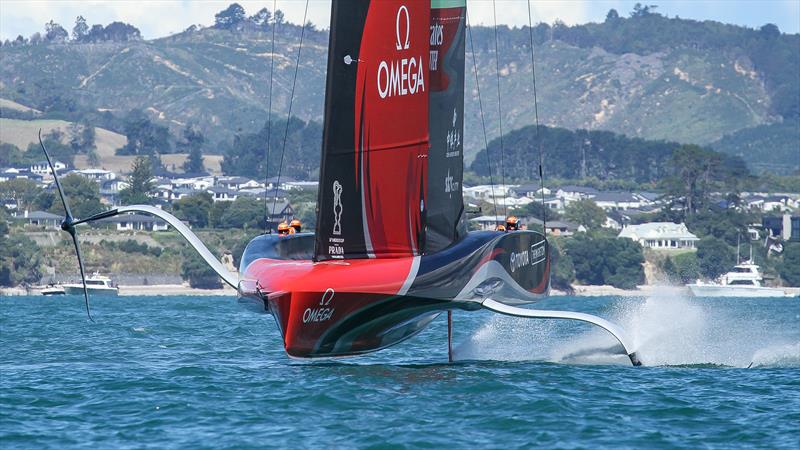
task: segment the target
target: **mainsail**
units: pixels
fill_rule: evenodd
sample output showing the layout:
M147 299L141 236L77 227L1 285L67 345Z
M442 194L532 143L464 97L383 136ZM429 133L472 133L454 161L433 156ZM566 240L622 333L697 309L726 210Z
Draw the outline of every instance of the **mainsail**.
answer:
M466 7L465 0L431 0L430 49L430 69L429 76L430 88L429 111L430 145L428 164L427 223L424 253L433 253L443 249L466 234L466 227L463 215L462 182L463 176L463 135L465 40L465 19Z
M321 168L318 203L315 259L388 258L420 255L424 247L429 136L429 56L430 4L422 1L381 0L369 2L333 2L330 35Z

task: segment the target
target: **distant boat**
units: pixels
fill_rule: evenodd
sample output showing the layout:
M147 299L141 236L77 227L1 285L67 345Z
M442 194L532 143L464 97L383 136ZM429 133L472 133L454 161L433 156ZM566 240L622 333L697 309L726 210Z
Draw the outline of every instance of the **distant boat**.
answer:
M112 286L110 278L96 273L86 279L86 287L89 293L93 295L110 296L117 296L118 292L118 288ZM68 295L83 295L83 284L79 283L72 284L64 284L63 287L64 292Z
M699 280L696 283L687 285L693 295L697 297L788 297L793 295L785 289L781 288L766 287L762 285L763 278L759 266L753 263L751 259L735 265L733 270L723 275L715 282L709 282L705 283Z
M65 290L63 286L51 284L41 290L41 295L48 296L61 295L65 295Z

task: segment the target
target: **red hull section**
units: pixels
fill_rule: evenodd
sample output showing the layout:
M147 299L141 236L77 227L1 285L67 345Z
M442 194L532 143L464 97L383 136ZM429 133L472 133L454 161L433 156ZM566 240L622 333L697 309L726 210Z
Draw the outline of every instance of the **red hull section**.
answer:
M429 256L388 259L367 259L315 262L305 258L313 251L313 235L305 234L283 237L264 235L253 239L243 255L239 290L241 296L255 301L263 309L273 314L283 337L284 346L289 356L303 358L348 356L379 350L413 336L443 311L455 309L477 309L485 297L505 298L511 303L530 303L548 293L549 265L546 242L540 234L529 232L505 233L472 233L448 249Z

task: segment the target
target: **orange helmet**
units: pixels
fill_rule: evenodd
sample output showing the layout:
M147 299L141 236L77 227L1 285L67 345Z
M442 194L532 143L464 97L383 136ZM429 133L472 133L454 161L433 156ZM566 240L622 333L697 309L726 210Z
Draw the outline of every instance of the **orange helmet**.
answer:
M290 232L290 226L284 221L279 224L277 230L279 235L288 235Z
M506 229L510 231L511 230L518 230L519 228L518 218L512 215L507 217L506 222Z
M297 232L301 232L302 228L302 224L300 220L298 219L294 219L290 222L289 226L295 230Z
M496 231L506 231L506 227L503 225L502 224L498 224L496 228Z

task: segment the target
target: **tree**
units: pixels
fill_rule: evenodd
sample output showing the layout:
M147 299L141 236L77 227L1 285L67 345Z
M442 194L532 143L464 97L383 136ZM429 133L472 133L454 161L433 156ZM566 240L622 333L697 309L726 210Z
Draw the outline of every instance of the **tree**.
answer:
M619 16L618 12L614 9L610 9L607 14L605 21L608 22L612 23L618 20L619 20Z
M222 216L221 221L221 227L226 228L254 228L263 227L264 221L264 210L263 203L254 198L248 197L240 197L233 201Z
M41 279L41 273L39 269L41 261L40 251L36 243L24 235L10 235L4 217L0 217L0 286L16 286L22 283L35 283Z
M151 162L148 158L140 156L135 159L132 166L131 174L128 179L129 187L120 191L120 202L124 204L150 204L153 200L151 195L154 191L152 180L152 175Z
M124 131L127 137L128 141L124 147L117 149L116 153L120 155L154 155L158 153L163 154L172 153L172 147L169 141L169 132L166 127L153 123L141 110L132 110L127 116L125 120Z
M610 285L624 289L632 289L644 282L644 258L642 248L638 243L632 240L606 237L593 237L586 235L580 235L565 242L564 252L570 257L574 265L576 279L584 284L595 285Z
M45 28L46 32L45 37L49 42L61 43L66 41L69 36L68 32L60 25L52 20L45 24Z
M698 265L701 275L710 279L714 279L727 272L736 263L734 253L723 240L708 236L697 242L697 253Z
M575 292L571 284L575 281L575 268L571 257L562 250L558 241L554 240L550 244L551 257L553 262L553 271L551 277L551 286L556 289L569 293Z
M283 12L279 9L277 9L274 14L274 23L277 25L281 25L286 22L285 21L285 16Z
M201 228L209 226L210 212L214 203L212 196L208 193L203 192L182 198L174 202L173 205L175 215L182 220L186 220L193 226Z
M184 280L187 280L192 288L207 289L218 289L222 287L219 277L209 265L192 249L184 252L181 267L181 275Z
M99 188L97 183L82 176L75 174L71 174L61 179L61 184L70 207L73 216L77 218L86 218L102 211L105 209L100 200ZM50 212L61 215L65 214L64 208L60 201L54 201L50 208Z
M183 132L184 141L179 146L181 151L188 153L188 157L183 166L184 172L192 174L199 174L205 172L203 160L202 148L205 141L204 137L200 131L188 125Z
M75 24L72 31L73 39L78 42L81 42L85 37L88 34L89 28L84 17L79 15L76 19Z
M18 210L31 209L37 197L43 190L38 187L37 183L32 180L21 178L17 178L0 183L0 198L12 199L16 202Z
M221 11L215 15L215 28L231 30L244 21L246 16L244 8L237 3L231 3L225 10Z
M779 272L782 279L790 286L800 287L800 243L789 243L785 248L783 254L783 260L779 266Z
M250 17L250 20L256 25L262 28L267 28L272 17L271 12L267 8L263 8L257 12L257 13Z
M606 216L605 211L601 208L591 199L582 199L571 203L566 207L564 217L568 220L586 227L587 229L594 230L602 228L606 220Z

